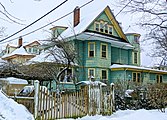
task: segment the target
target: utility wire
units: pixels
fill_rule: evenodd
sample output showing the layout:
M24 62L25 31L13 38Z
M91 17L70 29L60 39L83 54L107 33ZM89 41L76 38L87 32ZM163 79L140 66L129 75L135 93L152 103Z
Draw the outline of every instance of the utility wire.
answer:
M72 11L59 18L45 25L30 32L23 35L20 35L23 37L31 34L37 31L50 25L53 24L53 23L58 21L64 18L65 17L66 17L74 12ZM78 8L81 8L89 4L95 0L92 0L84 4L80 7ZM16 38L6 41L1 44L3 44L7 42L9 42L19 38L20 37L16 37ZM1 42L1 41L0 40L0 42Z
M33 22L20 30L9 36L1 40L0 41L1 42L6 40L21 32L34 24L49 14L61 6L69 0L66 0L60 4L50 11L44 15Z
M133 0L130 0L121 10L117 13L115 17L121 13L132 1Z

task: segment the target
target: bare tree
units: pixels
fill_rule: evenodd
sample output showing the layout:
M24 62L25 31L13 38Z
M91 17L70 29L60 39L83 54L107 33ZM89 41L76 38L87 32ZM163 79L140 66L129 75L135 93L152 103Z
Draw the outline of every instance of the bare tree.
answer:
M72 66L77 66L78 62L79 62L79 58L77 52L75 48L75 42L71 40L65 39L61 39L53 38L48 41L47 45L45 45L47 50L50 54L50 55L54 57L54 62L58 64L62 64L60 65L64 68L61 70L59 68L59 72L56 75L56 83L59 84L61 75ZM72 76L72 80L74 83L75 85L77 75L74 76L76 77Z
M119 0L119 5L124 6L126 5L126 9L125 11L130 13L134 15L134 17L136 17L140 16L139 19L136 24L140 26L142 28L146 30L145 40L152 40L152 45L153 45L156 47L152 49L155 50L152 54L151 52L151 56L155 57L159 57L166 58L167 54L166 55L167 47L167 11L166 13L167 7L167 2L164 0ZM135 15L137 14L138 16ZM130 4L127 4L128 3Z

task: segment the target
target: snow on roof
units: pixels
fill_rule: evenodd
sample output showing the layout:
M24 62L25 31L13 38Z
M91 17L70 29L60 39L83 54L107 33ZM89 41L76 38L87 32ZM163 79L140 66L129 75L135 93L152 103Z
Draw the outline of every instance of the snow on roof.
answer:
M106 41L111 43L111 46L122 48L127 49L133 49L134 48L130 43L122 42L118 41L118 39L106 36L95 33L93 33L85 32L81 34L76 37L82 39L87 40L91 40L89 39L93 40L97 40ZM93 38L91 37L89 36L93 36Z
M27 43L24 43L23 47L24 45L24 47L27 46L31 45L35 43L38 43L36 44L40 45L40 42L37 40Z
M63 32L62 33L58 38L59 39L71 37L79 34L85 31L87 27L91 24L96 17L98 17L98 15L100 15L104 9L103 10L101 9L98 10L89 14L86 15L88 16L82 17L81 18L80 23L76 26L73 28L73 26L69 27Z
M104 83L99 81L93 81L95 82L91 81L81 81L77 83L77 85L81 84L92 85L90 84L98 85L99 84L103 86L108 86Z
M2 65L8 62L4 60L3 61L0 57L0 65Z
M54 57L52 56L48 53L44 51L42 52L38 55L35 56L35 57L28 61L28 63L32 63L45 62L51 62L55 61Z
M17 48L19 46L15 44L7 44L7 46L13 47Z
M167 73L167 71L163 70L159 70L150 68L142 67L129 65L124 65L114 64L110 66L111 69L118 68L129 68L136 69L145 70L159 72L163 72Z
M24 47L22 46L19 48L18 48L11 53L10 54L6 54L3 56L1 57L4 58L9 57L15 55L33 55L28 53L27 53Z
M26 107L21 104L19 104L12 99L9 98L4 95L0 89L0 120L34 120L33 116L26 108Z
M16 78L12 77L9 77L5 78L0 78L0 80L4 80L9 82L11 84L28 84L27 80Z
M38 55L37 55L26 63L27 64L32 64L44 62L53 62L57 63L66 64L67 62L67 61L64 57L60 55L60 56L53 55L50 53L48 52L50 51L43 51ZM77 65L79 64L73 63L69 63L72 65L78 66ZM62 52L58 50L58 53Z

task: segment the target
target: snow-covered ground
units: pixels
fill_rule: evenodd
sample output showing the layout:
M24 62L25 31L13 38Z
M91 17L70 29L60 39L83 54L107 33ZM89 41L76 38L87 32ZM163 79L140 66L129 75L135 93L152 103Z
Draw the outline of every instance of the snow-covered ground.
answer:
M157 110L146 110L143 109L139 110L127 110L121 111L123 110L118 111L112 115L110 116L94 115L96 116L86 116L84 117L76 119L78 120L167 120L167 110L166 108L166 113L163 113ZM33 115L29 113L27 109L24 106L17 103L13 100L8 98L3 94L1 90L0 91L0 120L34 120ZM75 120L73 119L67 119L70 120Z
M33 115L30 113L29 112L23 105L19 104L12 99L10 99L3 94L1 90L0 91L0 120L34 120Z
M80 118L76 119L79 120L167 120L167 110L166 108L166 113L163 113L157 110L146 110L142 109L140 110L124 110L124 111L122 110L118 111L110 116L94 115L96 116L87 116ZM73 119L67 119L70 120L75 120Z

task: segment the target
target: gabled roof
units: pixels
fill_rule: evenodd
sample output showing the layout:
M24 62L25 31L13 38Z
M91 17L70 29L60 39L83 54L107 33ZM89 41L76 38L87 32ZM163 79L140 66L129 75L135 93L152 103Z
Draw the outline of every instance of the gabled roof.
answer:
M18 46L19 45L7 44L6 47L11 46L9 47L17 48Z
M127 39L121 28L118 23L113 14L110 8L109 7L108 5L104 10L99 10L95 12L89 14L85 17L83 18L81 17L80 23L75 27L74 28L72 27L67 28L58 38L59 39L65 38L69 38L80 34L84 32L95 20L97 18L104 12L105 12L108 17L112 22L115 28L115 29L120 37L127 41Z
M28 61L28 64L36 63L45 62L54 62L55 61L54 57L49 54L48 52L42 51L40 54L35 56L35 57Z
M67 64L68 63L66 58L62 57L61 55L59 56L51 54L49 51L43 51L38 55L37 55L26 63L28 64L32 64L46 62L54 62L60 64ZM78 64L71 62L71 65L76 65L77 67ZM60 48L57 48L57 53L60 53L62 51L58 50ZM63 53L64 52L61 53L62 55Z
M34 41L25 45L23 45L24 47L34 45L32 44L38 43L36 44L40 45L39 41Z
M5 59L16 55L20 55L29 56L34 56L32 54L28 54L23 46L19 47L21 48L18 48L11 53L9 54L4 54L6 55L2 56L2 59Z

